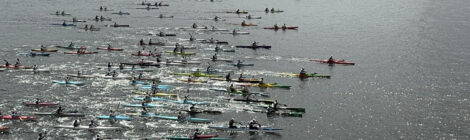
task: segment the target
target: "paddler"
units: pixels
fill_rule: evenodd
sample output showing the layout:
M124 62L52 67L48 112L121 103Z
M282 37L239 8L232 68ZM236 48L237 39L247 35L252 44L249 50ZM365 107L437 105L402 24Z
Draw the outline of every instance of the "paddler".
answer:
M283 24L281 28L283 29L287 29L287 28L286 24Z
M241 72L240 75L238 79L238 81L243 81L244 77L243 79L243 76Z
M273 8L272 7L271 12L275 12L275 9Z
M153 44L152 39L149 39L149 43L147 44L152 45Z
M112 75L113 78L116 78L117 76L116 70L113 70Z
M88 30L88 24L86 24L84 28L86 30Z
M62 24L64 26L66 26L67 25L65 19Z
M148 102L147 103L152 101L151 97L148 95L146 95L143 100L144 102Z
M255 40L252 44L252 47L255 48L258 46L256 41Z
M140 45L145 45L144 40L142 39L139 41Z
M193 23L192 28L197 28L198 27L196 23Z
M63 113L63 109L60 105L59 107L56 111L56 115L57 113L58 115Z
M72 22L77 22L78 21L76 17L73 17L72 20Z
M233 84L231 84L229 88L230 92L232 92L232 93L237 91Z
M247 17L247 19L251 19L251 15L250 13Z
M237 33L236 29L233 29L232 34L235 34L233 35L237 34Z
M110 44L106 44L108 45L107 49L110 50L112 49L112 46Z
M80 126L80 122L78 120L74 120L73 125L74 129L75 127L79 127Z
M331 55L327 62L328 63L334 63L333 55L332 57Z
M43 52L46 51L46 47L43 45L42 44L40 49L42 53Z
M7 67L11 64L6 60L4 59L5 63L5 67Z
M115 115L113 110L110 110L109 118L110 117L111 118L115 118Z
M237 8L236 13L240 13L240 9L238 9Z
M146 115L148 112L146 108L147 107L142 107L141 115Z
M239 67L243 65L242 64L241 60L238 60L237 64L235 65Z
M229 128L237 128L237 126L233 125L236 123L233 117L229 122Z
M279 26L277 24L274 24L274 29L277 29L275 30L279 29Z
M215 50L216 52L220 51L220 47L217 45L216 44Z
M265 83L264 82L264 78L260 78L259 85L264 85Z
M39 97L38 99L37 97L35 103L37 105L39 105L40 101Z
M66 77L65 80L65 84L70 84L70 77Z
M199 129L196 129L193 135L193 138L191 139L200 139L199 135L201 135L201 132L200 134Z
M209 65L206 69L206 73L211 73L212 71L211 65Z
M21 64L19 58L17 58L17 61L15 63L15 67L17 67L21 66Z
M78 69L77 76L78 77L80 77L82 74L83 73L79 70Z
M61 15L65 15L65 11L63 11L62 10Z
M124 69L124 64L121 63L119 66L119 69ZM108 67L109 69L109 64Z
M39 132L38 139L36 140L44 140L46 136L44 135L46 134L40 133Z
M97 14L95 17L96 22L97 21L100 20Z
M245 21L244 19L241 23L242 26L247 26L247 25Z
M299 74L299 77L302 78L303 78L307 77L306 70L305 72L304 68L302 68Z
M187 80L188 82L192 82L193 80L191 75L189 75Z
M114 23L114 27L118 27L119 26L115 21Z
M177 118L180 122L181 121L185 119L185 116L180 112L179 111Z
M139 80L143 78L143 73L141 73L143 72L139 73L137 80L138 78Z
M257 129L261 128L261 124L259 124L254 118L253 120L249 122L249 129ZM257 125L259 126L254 126Z
M212 61L216 61L217 59L217 53L212 56Z
M38 70L38 66L37 65L33 65L33 71L34 71Z
M231 81L230 76L230 71L225 77L226 82L227 81ZM232 83L232 85L233 85L233 84Z
M100 20L104 20L105 19L101 14L100 19Z
M57 16L58 15L61 13L58 11L55 12Z
M140 50L137 52L137 56L141 56L141 54L142 54ZM142 60L142 62L143 62L143 61Z
M269 8L266 8L265 11L267 14L269 12Z
M188 100L189 97L187 96L188 95L184 96L183 104L186 104Z
M192 112L196 111L195 104L193 104L189 107L189 111Z
M216 16L214 18L215 21L218 21L220 17Z
M89 126L88 124L89 128L92 128L96 126L95 122L93 121L95 120L91 120Z
M103 7L101 5L100 7L100 11L103 11Z
M163 37L164 35L165 37L165 33L161 31L159 32L159 36Z
M190 34L189 33L190 36L189 41L195 41L196 39Z

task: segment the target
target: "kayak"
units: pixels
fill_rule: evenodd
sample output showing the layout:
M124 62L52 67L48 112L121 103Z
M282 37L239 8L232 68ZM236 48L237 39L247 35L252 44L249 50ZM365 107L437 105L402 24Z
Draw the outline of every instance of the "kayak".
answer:
M236 128L222 127L214 126L210 126L207 128L213 129L227 131L258 131L269 132L273 132L283 130L283 129L278 128L266 127L262 127L259 129L250 129L247 127L240 127Z
M285 27L276 27L278 28L274 27L266 27L263 29L267 29L278 30L280 29L285 30L289 29L292 30L297 30L298 28L298 26L286 26L288 27L283 28Z
M330 62L331 61L325 60L311 59L310 61L318 62L322 63L335 64L351 65L355 65L355 63L350 62L346 62L343 60L334 60Z
M128 12L119 12L117 13L112 13L112 14L125 15L130 15L130 13Z
M243 78L241 79L237 78L235 79L231 79L228 81L233 82L241 82L254 83L258 83L262 80L255 78ZM225 78L211 78L211 80L223 81L227 81L227 79Z
M174 140L193 140L196 138L191 137L193 136L187 137L181 137L175 136L171 136L169 137L165 137L165 139ZM200 137L196 139L211 140L230 140L230 138L220 138L214 137L204 138Z
M151 99L150 97L151 101L166 101L168 100L163 98L157 97L151 97ZM134 99L137 100L142 101L146 98L144 97L135 97Z
M160 8L152 7L147 7L145 8L135 8L138 9L143 9L147 10L154 9L158 9Z
M141 53L139 54L135 53L130 54L133 56L161 56L161 54L157 53L150 53L152 54L148 53Z
M250 99L233 99L233 101L248 102L262 102L268 104L274 103L275 101L276 100L270 99L252 99L254 100ZM228 99L226 100L230 100L232 99Z
M107 25L110 27L130 27L130 25Z
M235 52L235 49L219 49L219 51L224 52ZM204 50L209 51L216 51L216 49L214 48L204 48Z
M300 112L267 112L267 115L270 116L277 116L292 117L302 117L304 113Z
M241 26L257 26L257 25L252 23L249 23L245 24L241 24Z
M11 64L7 66L3 65L0 65L0 68L17 69L32 69L32 67L26 67L21 65L17 66L16 66L12 64Z
M191 81L190 81L187 79L179 79L180 81L185 82L201 83L206 83L209 82L204 80L198 79L191 79Z
M163 107L164 105L155 104L147 103L144 107L150 108ZM123 106L128 107L142 107L142 104L123 104Z
M212 40L213 41L209 40L203 40L199 43L204 43L219 44L230 44L226 41Z
M8 115L3 115L5 116L1 116L0 118L6 120L34 120L37 118L34 116L28 116L20 115L16 116Z
M173 61L173 63L177 63L186 64L199 64L202 62L200 61Z
M52 115L58 117L85 117L85 114L81 113L76 113L75 112L76 111L71 111L71 112L67 112L60 114L55 113L57 112L39 112L33 113L36 115ZM73 112L74 112L73 114L72 112Z
M56 52L59 50L55 49L43 49L45 50L37 49L33 49L30 51L41 52Z
M66 76L80 78L93 78L96 76L94 75L84 75L70 74L66 74Z
M32 57L37 56L48 56L51 54L45 53L40 53L28 52L26 53L19 53L19 55L23 55L34 56Z
M204 29L201 31L230 31L227 29L219 29L215 28L217 29Z
M196 49L196 46L183 46L184 49ZM160 46L158 47L165 48L174 49L176 46L172 45L174 46Z
M51 13L51 15L64 16L68 16L72 14L68 13Z
M71 125L59 125L57 126L53 126L56 128L72 129L79 130L120 130L124 128L121 127L107 127L99 126L93 127L85 126L81 126L75 127Z
M67 81L52 80L53 83L61 84L72 85L76 85L81 86L79 85L84 85L84 82L78 81L71 81L65 82Z
M312 77L328 78L332 77L329 75L322 75L315 73L306 73L305 78ZM296 77L300 77L300 74L298 73L279 73L280 76L285 76Z
M250 33L248 32L234 32L236 33L232 32L225 32L221 34L226 34L239 35L247 35Z
M187 76L202 77L221 77L223 76L212 74L207 74L199 72L200 73L196 72L193 72L195 73L173 73L173 75L182 75Z
M208 59L215 62L216 61L230 62L233 62L233 60L224 58L218 58L214 60L215 59L210 59L210 58Z
M122 51L125 49L119 48L97 48L98 50L102 50L115 51Z
M147 66L157 66L157 67L161 65L157 64L153 64L153 62L142 62L144 63L140 62L138 63L121 63L119 64L128 65L132 65Z
M144 95L154 96L163 97L168 96L172 97L176 97L179 95L177 94L162 93L150 94L145 93L147 92L139 91L136 91L132 92L133 94Z
M0 132L3 132L9 129L9 127L5 126L0 126Z
M270 11L265 11L266 13L270 12L272 13L276 13L285 12L282 10L276 10L272 11L274 10L268 10Z
M222 114L222 113L221 111L213 110L205 110L197 108L193 110L180 110L182 111L189 112L187 113L194 114L200 113L215 114Z
M94 54L99 52L95 52L87 51L79 53L76 51L70 51L68 52L64 52L64 54L75 54L79 55L86 54Z
M172 62L168 63L169 62L159 62L159 64L162 64L170 66L183 66L186 64Z
M156 114L152 113L148 113L144 114L140 113L126 113L126 115L134 116L145 117L153 117L158 116Z
M22 71L35 72L33 73L44 72L50 72L50 69L35 69L23 68Z
M305 108L295 108L289 107L281 106L277 108L279 109L277 110L289 110L297 112L305 112ZM258 107L268 108L271 106L269 105L258 105Z
M198 118L185 118L184 121L186 121L196 123L208 123L212 122L212 119ZM178 117L176 116L168 116L160 115L156 115L155 118L163 119L168 120L172 120L179 121Z
M225 13L229 13L242 14L248 14L248 12L246 11L237 11L239 12L235 11L228 11Z
M145 68L123 68L118 70L123 71L132 71L147 72L151 72L156 70L157 69Z
M97 119L101 119L112 120L125 120L130 121L131 119L131 117L127 116L123 116L119 115L112 117L104 115L102 116L98 116Z
M242 64L244 63L240 64L236 63L231 65L238 67L249 66L254 66L254 64Z
M291 86L287 86L286 84L286 86L278 85L275 83L265 83L261 84L238 84L238 86L250 86L255 87L270 88L279 88L290 89Z
M247 19L261 19L263 17L259 16L246 16Z
M115 76L109 75L108 77L105 73L104 75L102 75L99 77L106 79L131 79L132 77L133 76L123 75L119 75Z
M151 35L155 35L161 37L172 36L176 36L176 34L172 33L167 33L161 34L157 33L159 34L148 34Z
M62 46L59 45L55 46L55 47L67 49L79 49L82 47L80 46L71 46L73 47L66 46Z
M42 102L38 104L34 103L25 103L26 106L33 106L37 107L44 106L55 106L60 104L58 103L54 103L46 102Z
M248 48L255 49L260 48L269 49L272 47L270 46L265 45L255 46L250 46L252 45L248 46L243 46L239 45L241 46L235 46L238 48Z
M95 18L90 20L99 21L112 21L112 18L97 18L99 19Z
M65 26L77 26L74 24L62 24L64 23L58 24L59 23L55 24L50 24L52 25Z
M155 16L158 18L174 18L174 16Z
M178 55L194 55L197 53L193 52L182 52L184 53L179 52L167 51L164 52L166 53Z
M209 90L219 91L226 92L233 94L247 95L251 95L251 94L263 96L268 97L269 95L268 93L260 92L253 92L247 93L242 90L237 90L234 92L232 92L225 88L210 88Z
M208 105L211 103L209 102L200 102L188 100L185 102L182 100L166 100L166 101L177 104L187 104L202 105Z
M72 20L70 21L66 21L69 22L88 22L85 20Z

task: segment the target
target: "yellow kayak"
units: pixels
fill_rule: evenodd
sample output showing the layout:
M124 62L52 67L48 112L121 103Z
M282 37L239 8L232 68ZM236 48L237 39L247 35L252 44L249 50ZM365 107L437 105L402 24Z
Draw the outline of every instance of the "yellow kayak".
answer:
M150 94L150 96L159 97L166 97L164 96L176 97L179 95L177 94L162 93L158 93L154 94ZM149 95L145 92L141 91L135 91L131 93L134 93L132 94L145 95Z

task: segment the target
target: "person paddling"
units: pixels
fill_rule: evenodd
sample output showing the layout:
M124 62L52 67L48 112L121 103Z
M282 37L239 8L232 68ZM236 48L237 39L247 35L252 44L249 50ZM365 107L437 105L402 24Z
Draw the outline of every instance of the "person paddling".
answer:
M35 103L37 105L39 105L40 101L39 97L38 99L37 97Z
M254 118L253 120L249 122L249 129L260 129L261 128L261 124L259 124Z
M75 128L80 126L80 122L78 120L74 120L73 125L74 129Z
M191 139L200 139L199 135L201 135L201 132L200 134L199 129L196 129L193 135L193 138Z
M299 77L302 78L306 78L307 76L306 72L304 68L302 68L299 74Z
M180 122L181 121L185 120L185 116L180 112L179 111L177 118Z
M334 63L333 55L332 57L331 55L327 62L327 63L331 63L329 64Z
M236 123L233 117L229 122L228 125L229 123L229 128L237 128L237 126L235 126L235 122Z

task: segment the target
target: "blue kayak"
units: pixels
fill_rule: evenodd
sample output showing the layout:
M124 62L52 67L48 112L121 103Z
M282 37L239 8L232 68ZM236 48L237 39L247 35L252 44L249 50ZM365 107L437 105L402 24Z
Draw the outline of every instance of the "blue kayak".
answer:
M77 26L74 24L50 24L53 25L66 26Z
M200 102L188 100L185 102L182 100L168 100L166 101L178 104L188 104L203 105L208 105L211 103L209 102Z
M128 116L124 116L118 115L113 117L107 116L99 116L96 118L101 119L116 120L125 120L130 121L131 119L132 118Z
M169 89L170 87L170 85L158 85L158 87L156 88L161 89ZM147 89L151 89L152 87L152 85L144 85L140 88Z
M146 106L144 107L151 108L162 107L165 105L154 104L148 103L144 105ZM123 106L128 107L142 107L142 104L123 104Z
M78 81L68 81L66 84L66 81L52 80L53 83L61 84L72 85L84 85L84 82Z
M208 123L212 122L212 119L196 118L186 118L185 121L196 123ZM170 120L174 120L178 121L178 117L176 116L170 116L158 115L154 117L156 118Z
M34 56L48 56L51 54L45 53L39 53L29 52L27 53L19 53L19 55L23 55Z
M154 101L166 101L166 99L157 97L151 97L151 100ZM137 97L133 98L136 100L140 100L140 101L144 100L145 97Z

